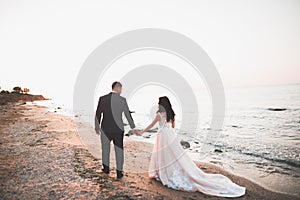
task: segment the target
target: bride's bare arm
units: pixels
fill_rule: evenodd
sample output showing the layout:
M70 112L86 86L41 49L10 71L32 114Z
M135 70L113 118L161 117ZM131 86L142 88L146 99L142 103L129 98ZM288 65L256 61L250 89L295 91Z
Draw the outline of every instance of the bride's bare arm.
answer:
M142 134L145 132L146 132L152 128L160 119L160 117L158 113L155 118L151 123L152 124L150 124L144 129L139 133Z

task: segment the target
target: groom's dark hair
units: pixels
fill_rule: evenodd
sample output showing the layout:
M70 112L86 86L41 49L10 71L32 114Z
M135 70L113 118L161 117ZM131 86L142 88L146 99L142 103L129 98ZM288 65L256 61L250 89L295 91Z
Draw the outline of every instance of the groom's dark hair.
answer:
M120 82L116 81L114 83L113 81L112 88L112 89L120 87L122 87L122 84Z

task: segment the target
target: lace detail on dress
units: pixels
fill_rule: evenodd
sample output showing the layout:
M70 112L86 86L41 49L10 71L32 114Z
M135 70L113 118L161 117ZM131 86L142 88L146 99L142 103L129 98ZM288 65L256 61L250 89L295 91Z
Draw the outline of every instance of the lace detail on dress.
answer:
M191 180L190 179L188 175L182 170L180 168L177 164L175 164L175 168L173 172L171 178L170 176L168 182L166 185L171 188L177 190L194 191L195 191L195 186Z

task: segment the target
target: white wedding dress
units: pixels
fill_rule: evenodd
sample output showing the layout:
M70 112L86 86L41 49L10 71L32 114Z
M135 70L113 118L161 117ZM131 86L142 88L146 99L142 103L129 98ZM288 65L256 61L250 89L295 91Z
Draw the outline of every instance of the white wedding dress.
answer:
M219 174L209 174L204 172L196 166L196 165L181 146L179 139L176 135L175 130L171 127L171 123L166 121L165 117L161 114L158 114L160 117L158 132L157 133L149 167L149 176L161 181L163 185L165 185L176 190L197 191L210 195L225 197L239 197L245 194L246 188L233 183L230 179L223 175Z

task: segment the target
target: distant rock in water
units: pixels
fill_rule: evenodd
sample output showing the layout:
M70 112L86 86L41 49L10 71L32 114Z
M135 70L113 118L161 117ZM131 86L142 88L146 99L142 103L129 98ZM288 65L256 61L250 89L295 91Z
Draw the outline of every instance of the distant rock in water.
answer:
M215 149L214 152L218 153L222 153L223 151L220 149Z
M189 142L181 140L180 143L184 149L190 148L190 146Z
M285 108L268 108L269 111L284 111L288 109Z
M230 127L237 128L243 128L241 126L233 125Z
M4 93L0 93L0 105L4 105L10 102L20 102L18 101L25 102L29 102L41 100L50 100L40 95L36 95L28 94L13 92L9 93L3 92Z

